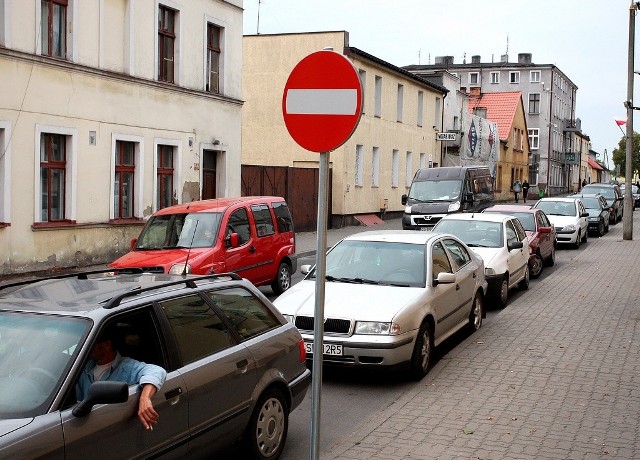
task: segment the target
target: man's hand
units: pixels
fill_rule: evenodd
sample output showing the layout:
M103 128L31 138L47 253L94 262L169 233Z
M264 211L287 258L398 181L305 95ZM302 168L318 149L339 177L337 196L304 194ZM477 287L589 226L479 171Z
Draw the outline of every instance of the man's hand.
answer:
M157 423L159 416L153 407L151 399L157 390L155 386L151 384L144 384L142 390L139 400L138 416L143 426L148 430L153 430L153 424Z

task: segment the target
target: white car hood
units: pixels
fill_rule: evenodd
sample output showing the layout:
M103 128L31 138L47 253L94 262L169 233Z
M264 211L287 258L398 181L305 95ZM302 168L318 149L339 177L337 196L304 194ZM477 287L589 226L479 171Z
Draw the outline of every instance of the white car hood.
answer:
M550 221L554 227L558 227L560 228L570 224L578 225L578 218L575 216L567 216L551 215L547 215Z
M391 321L399 311L424 293L424 288L401 287L333 282L325 282L325 298L324 313L325 317L374 321ZM273 302L282 314L291 315L314 316L315 302L315 280L303 280L286 291Z
M484 262L485 268L495 268L492 264L497 255L505 249L501 247L499 248L491 248L475 247L470 248L482 258Z

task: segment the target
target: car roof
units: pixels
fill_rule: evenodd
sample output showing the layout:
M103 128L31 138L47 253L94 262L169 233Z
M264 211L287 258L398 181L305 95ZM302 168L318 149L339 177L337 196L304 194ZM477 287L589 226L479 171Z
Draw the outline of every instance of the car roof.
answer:
M515 217L510 215L499 213L456 213L452 214L449 214L443 217L440 221L447 220L463 220L468 221L475 220L479 221L498 222L503 222L507 220L515 218Z
M284 198L273 196L244 196L246 197L226 198L219 198L206 200L194 201L188 203L180 204L164 208L153 214L160 215L205 212L221 212L231 206L242 203L248 203L248 204L278 201L285 202Z
M494 205L485 209L483 212L498 212L502 213L509 212L516 212L533 213L531 214L541 211L528 205L509 205L503 204L501 205Z
M437 239L443 236L453 236L447 233L430 231L408 230L375 230L371 231L360 232L346 237L343 240L356 241L365 241L388 242L395 243L426 244L430 241Z
M578 197L543 197L545 198L541 198L537 201L542 202L576 202L574 201L581 199Z

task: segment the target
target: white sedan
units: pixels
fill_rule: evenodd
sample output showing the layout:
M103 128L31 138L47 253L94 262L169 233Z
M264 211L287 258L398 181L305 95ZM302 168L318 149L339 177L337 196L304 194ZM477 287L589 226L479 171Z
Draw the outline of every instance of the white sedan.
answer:
M485 315L484 300L487 287L482 259L455 236L431 232L390 230L362 232L341 240L327 254L324 312L323 361L328 364L359 366L378 368L400 367L408 368L414 377L421 378L426 374L432 361L433 348L465 326L473 331L480 328ZM275 300L274 304L287 319L298 327L307 345L308 358L311 359L314 322L316 271L308 266L301 266L301 272L308 272L306 277Z
M526 232L520 221L515 216L487 213L458 213L445 216L432 230L454 234L481 256L485 263L485 272L490 292L501 308L507 305L509 289L516 286L523 290L528 289L530 277L529 267L530 249Z
M541 198L533 207L542 209L556 229L557 243L572 244L577 250L582 242L587 242L588 236L588 222L589 214L581 200L577 198L548 197L550 198Z

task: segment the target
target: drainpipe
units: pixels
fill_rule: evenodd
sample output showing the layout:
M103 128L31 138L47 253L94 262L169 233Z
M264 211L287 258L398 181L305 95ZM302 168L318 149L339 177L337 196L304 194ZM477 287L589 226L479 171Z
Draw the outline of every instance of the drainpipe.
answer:
M549 109L548 130L548 135L547 170L546 187L545 196L549 196L550 182L550 168L552 149L552 122L553 90L554 74L552 69L549 96Z

